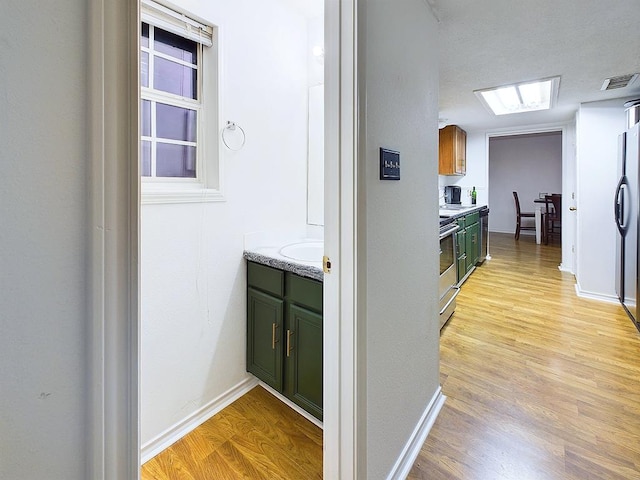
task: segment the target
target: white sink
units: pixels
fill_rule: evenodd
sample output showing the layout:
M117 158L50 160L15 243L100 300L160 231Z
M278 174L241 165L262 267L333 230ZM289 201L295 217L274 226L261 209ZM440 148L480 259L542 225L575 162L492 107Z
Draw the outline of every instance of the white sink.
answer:
M301 242L299 243L290 244L280 248L280 254L285 257L300 261L309 262L321 262L323 257L324 247L323 242Z

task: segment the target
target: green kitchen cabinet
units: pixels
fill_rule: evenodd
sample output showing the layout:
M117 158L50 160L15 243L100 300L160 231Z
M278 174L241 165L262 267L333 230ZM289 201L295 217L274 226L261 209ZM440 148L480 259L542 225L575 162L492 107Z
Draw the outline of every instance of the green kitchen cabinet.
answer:
M479 257L479 235L480 229L479 224L480 223L476 222L466 227L466 242L467 264L467 271L477 264Z
M457 280L459 283L465 275L467 270L466 267L466 230L463 229L456 232L456 240L458 248L457 257Z
M322 396L323 380L322 375L323 347L322 282L253 262L247 262L247 370L317 418L322 419Z
M458 247L458 259L457 269L458 275L457 279L459 283L465 279L474 268L479 259L480 251L480 243L479 235L480 231L479 216L478 212L474 212L456 219L459 229L456 235L456 239Z

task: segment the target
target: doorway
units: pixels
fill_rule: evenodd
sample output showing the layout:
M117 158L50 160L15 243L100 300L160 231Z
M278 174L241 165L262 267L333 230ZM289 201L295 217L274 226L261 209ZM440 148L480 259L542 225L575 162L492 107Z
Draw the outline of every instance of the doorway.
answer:
M231 119L246 131L247 140L239 151L222 150L221 161L225 163L226 202L195 205L143 205L141 209L142 306L141 335L141 431L143 448L147 447L143 460L149 457L150 445L159 449L243 390L234 379L245 377L244 351L244 262L241 258L243 232L290 226L287 222L306 218L304 182L295 181L304 170L304 148L307 102L293 104L292 97L308 95L308 85L301 89L297 82L308 65L286 65L282 58L304 59L302 41L287 37L305 31L301 20L284 35L281 25L294 14L282 10L281 1L271 6L264 5L262 14L255 15L255 27L237 21L238 12L228 13L241 7L201 7L217 13L222 40L228 45L241 27L244 34L241 52L221 47L228 64L225 75L232 75L233 67L252 65L249 76L243 69L232 81L224 77L227 112L234 106L234 118L221 118L221 126ZM340 370L336 352L325 351L325 370ZM325 391L337 397L337 374L325 375ZM325 432L336 431L338 414L325 415ZM256 48L246 52L247 31L255 32ZM146 301L149 293L162 292L162 305ZM337 232L332 225L327 231L326 245L338 240ZM167 303L176 293L187 300L188 310L180 308L180 298L172 304ZM167 389L163 377L173 379L178 388ZM337 195L325 201L334 211L338 201ZM325 301L325 311L336 310L334 300ZM339 323L324 325L332 336ZM271 47L265 46L264 37L280 43ZM151 373L148 353L153 350L154 359ZM254 96L257 91L262 103L246 100ZM179 282L178 291L171 286L177 278L188 280ZM332 283L330 300L339 284ZM316 69L320 63L314 58L310 65ZM279 31L278 35L264 32L270 28ZM274 117L279 107L283 113L282 118ZM163 282L163 289L151 287L159 282ZM200 399L214 398L203 406ZM159 247L157 239L162 239L166 248ZM212 18L213 14L200 13L201 17ZM230 53L241 53L235 61ZM261 26L270 15L273 21ZM280 19L276 19L274 9L279 11ZM329 92L331 98L338 98L337 94ZM338 315L326 315L331 320Z
M138 48L140 24L139 2L121 0L106 5L92 1L90 7L92 66L90 73L92 98L99 99L91 107L91 117L95 126L92 143L95 167L93 221L102 228L96 229L95 257L105 260L96 263L91 275L93 285L91 294L95 309L91 341L91 375L96 381L91 407L92 440L89 470L95 478L138 478L140 465L139 422L139 332L139 199L140 183L138 162L139 138ZM355 3L349 0L327 3L325 30L332 33L324 42L328 60L324 66L330 71L325 91L325 102L328 114L333 120L325 131L328 162L326 169L325 222L330 226L325 233L326 252L334 262L333 274L325 286L331 292L325 305L329 320L325 326L325 358L325 403L324 431L326 442L324 460L326 477L354 477L356 449L355 374L355 349L348 340L353 338L355 330L354 280L355 247L352 243L356 201L352 178L344 178L346 187L338 183L341 171L354 172L356 146L354 109L355 101L355 63L339 62L342 56L352 57L355 50ZM121 134L125 125L128 135Z
M503 233L513 233L515 226L513 191L518 191L522 211L535 211L535 206L545 208L544 204L533 202L546 194L559 193L563 194L563 225L561 245L563 253L560 269L573 272L575 247L566 249L566 245L574 245L575 236L573 219L565 214L575 195L575 175L571 166L576 161L569 148L574 142L569 141L570 132L566 126L544 129L505 132L487 135L487 171L489 188L489 202L491 210L491 231Z

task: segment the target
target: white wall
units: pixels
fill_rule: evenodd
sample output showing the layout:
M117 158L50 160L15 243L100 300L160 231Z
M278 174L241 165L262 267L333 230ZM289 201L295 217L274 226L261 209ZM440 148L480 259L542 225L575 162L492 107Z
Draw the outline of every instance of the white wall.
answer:
M536 209L532 199L538 198L540 192L553 193L562 193L562 136L560 131L527 135L493 137L489 139L489 183L490 231L511 233L515 233L515 205L512 192L517 190L522 211L532 212ZM523 231L522 234L536 233L532 231Z
M626 128L626 119L623 106L624 100L605 101L582 104L578 113L577 132L577 247L577 274L578 290L581 294L615 298L615 253L616 231L613 216L613 201L618 178L617 169L618 137Z
M246 131L246 145L238 152L221 149L226 201L221 203L170 205L144 205L141 212L141 304L142 308L141 373L141 434L142 446L246 378L245 365L246 299L245 262L242 257L244 233L254 231L305 226L306 216L307 60L307 19L277 1L243 0L231 2L204 2L197 0L179 1L182 8L220 27L222 124L232 119Z
M53 4L30 0L7 0L0 3L0 174L2 185L0 192L0 479L25 479L80 480L85 478L88 437L86 430L88 394L86 336L88 327L86 302L89 258L88 230L87 135L87 3L79 0Z
M437 156L438 55L437 25L426 2L419 0L404 0L393 2L379 0L359 3L359 54L361 61L360 133L363 139L359 170L361 194L359 206L358 234L362 243L359 248L359 299L366 312L358 326L365 343L359 353L365 354L366 382L366 471L360 471L361 478L381 479L386 478L439 386L439 334L437 273L438 269ZM401 177L400 181L379 181L379 146L400 151Z
M308 48L313 52L313 48L318 46L324 48L324 17L321 15L308 18L307 26L308 30L307 35ZM308 55L308 85L311 86L322 84L324 83L324 57L317 57L314 55Z

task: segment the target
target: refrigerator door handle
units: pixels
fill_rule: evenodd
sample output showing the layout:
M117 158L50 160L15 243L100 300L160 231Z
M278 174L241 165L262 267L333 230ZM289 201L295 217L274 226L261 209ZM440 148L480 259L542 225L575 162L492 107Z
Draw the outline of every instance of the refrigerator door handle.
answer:
M616 190L614 205L614 214L617 227L621 235L625 236L627 228L624 221L624 206L623 201L624 197L624 193L627 189L627 180L626 176L622 176L619 181Z

